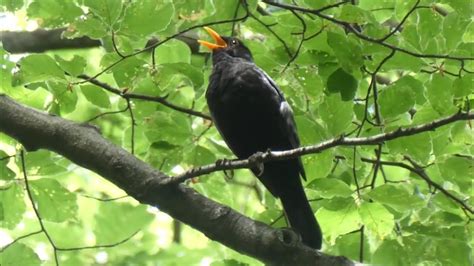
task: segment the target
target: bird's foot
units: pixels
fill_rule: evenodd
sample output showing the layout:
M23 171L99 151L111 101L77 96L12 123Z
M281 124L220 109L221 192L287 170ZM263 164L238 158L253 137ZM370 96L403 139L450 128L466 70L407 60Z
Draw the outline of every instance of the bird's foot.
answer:
M264 165L262 161L262 158L264 154L263 152L256 152L248 158L249 162L252 166L252 169L256 175L256 176L260 176L263 174L264 170Z
M216 160L215 165L218 166L224 166L230 164L230 163L235 160L224 158L222 159L220 159ZM223 169L224 174L227 179L232 179L234 174L233 170L232 169L228 170L227 169Z

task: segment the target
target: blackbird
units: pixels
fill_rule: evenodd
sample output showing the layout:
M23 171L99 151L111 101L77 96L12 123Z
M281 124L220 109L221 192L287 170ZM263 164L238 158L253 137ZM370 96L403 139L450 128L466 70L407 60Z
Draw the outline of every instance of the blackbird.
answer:
M216 43L199 40L200 44L212 50L213 68L206 94L206 98L213 121L219 132L228 146L239 159L245 159L258 152L279 151L297 148L300 144L292 111L281 91L275 83L264 71L254 64L250 50L237 38L221 36L210 28L204 27ZM263 169L251 169L257 177L274 196L280 198L291 227L301 235L303 243L315 249L320 249L322 242L322 233L309 204L302 185L300 177L306 179L305 172L300 158L268 162L264 163Z

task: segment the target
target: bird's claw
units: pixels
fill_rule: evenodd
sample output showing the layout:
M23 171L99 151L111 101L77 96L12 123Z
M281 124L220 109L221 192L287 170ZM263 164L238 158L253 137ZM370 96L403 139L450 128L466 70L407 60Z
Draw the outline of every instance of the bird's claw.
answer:
M262 161L261 160L264 154L263 152L256 152L248 158L249 161L252 166L252 169L256 175L256 176L260 176L263 174L264 170L264 165Z

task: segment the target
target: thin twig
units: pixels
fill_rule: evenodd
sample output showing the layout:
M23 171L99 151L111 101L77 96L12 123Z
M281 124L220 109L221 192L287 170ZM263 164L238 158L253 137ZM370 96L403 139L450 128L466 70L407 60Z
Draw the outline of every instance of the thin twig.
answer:
M25 185L28 197L30 201L35 214L38 220L41 230L45 235L49 242L53 248L54 257L56 266L59 266L58 254L57 253L58 250L52 238L46 229L41 216L38 209L37 208L31 191L30 186L27 175L26 170L24 154L24 150L21 150L20 153L21 166L25 183Z
M290 49L285 40L274 31L273 30L269 25L265 23L256 16L250 12L249 11L249 16L254 19L260 24L264 27L281 43L285 49L286 52L290 58L293 56L293 55Z
M231 36L234 36L235 34L236 21L237 22L235 19L237 18L238 12L240 8L241 2L240 0L237 0L237 3L233 16L234 21L232 22L231 31Z
M359 258L359 262L363 263L364 257L364 239L365 227L363 224L360 229L360 239Z
M134 154L135 146L135 128L136 124L133 111L132 109L131 102L129 98L126 98L127 106L128 111L129 111L131 122L131 154Z
M261 1L270 5L282 8L288 10L294 10L302 12L314 14L324 19L332 22L343 27L361 39L369 42L378 44L388 48L394 50L413 56L421 58L446 59L462 61L463 60L474 60L474 57L469 57L434 54L425 54L412 51L405 49L383 41L378 40L363 34L356 29L349 23L345 21L340 20L329 15L323 14L320 10L316 9L305 8L303 7L276 2L269 0L263 0Z
M115 37L115 33L112 29L111 33L112 45L114 50L117 54L118 55L122 58L125 58L125 54L124 56L119 50L116 43Z
M111 86L108 84L95 79L86 75L80 75L77 77L83 79L112 93L120 96L125 99L135 99L148 101L153 102L157 102L167 107L180 112L199 117L207 120L211 120L211 117L208 115L192 109L179 106L176 105L167 101L165 97L160 97L131 93L124 93L120 90Z
M103 116L113 114L122 113L127 111L128 109L128 105L125 109L121 110L105 112L99 114L85 121L87 122L87 123L97 119Z
M92 199L104 202L114 201L129 197L129 195L125 195L113 198L101 198L88 195L84 194L78 194L83 197Z
M242 17L234 19L229 19L211 22L205 23L200 24L192 26L170 36L152 45L145 47L145 48L127 55L125 55L116 61L104 68L100 71L89 78L90 79L95 79L123 61L129 58L133 57L137 55L153 49L177 37L178 36L190 31L194 29L201 28L207 26L229 23L236 21L242 21L246 19L249 15L248 11ZM90 81L87 78L86 80L74 82L73 85L82 84Z
M109 244L98 245L90 246L77 247L67 248L56 248L60 251L74 251L90 249L106 248L113 247L117 246L126 242L136 235L140 230L136 231L132 234L126 238L115 243Z
M213 164L198 167L191 169L180 175L174 177L170 177L162 181L163 184L180 183L190 178L205 175L213 172L225 170L243 169L250 168L269 161L284 160L299 157L303 155L318 153L325 150L338 146L350 146L375 145L395 139L434 130L440 127L457 121L466 120L470 120L474 118L474 112L463 112L459 111L453 115L432 121L432 122L411 127L405 128L400 128L396 130L367 137L362 137L348 138L344 136L327 140L315 145L307 146L285 151L270 151L257 153L249 157L249 159L235 160L220 160Z
M402 19L398 25L389 33L385 36L376 40L380 41L378 42L383 42L389 38L393 35L398 31L399 31L402 26L408 18L417 8L420 2L420 0L417 0L413 7L412 7Z
M415 162L408 156L403 157L410 162L412 166L401 162L381 161L378 162L382 165L397 166L408 170L416 174L424 180L425 180L428 185L433 187L440 191L444 194L449 198L458 203L466 210L472 214L474 214L474 209L469 206L462 200L458 198L451 193L435 182L428 176L423 168ZM372 163L376 163L377 161L373 159L361 158L362 161Z
M9 247L17 242L21 240L37 234L39 234L43 232L42 230L37 230L39 231L32 232L21 236L15 239L11 242L5 246L0 249L0 252L2 252L6 250Z

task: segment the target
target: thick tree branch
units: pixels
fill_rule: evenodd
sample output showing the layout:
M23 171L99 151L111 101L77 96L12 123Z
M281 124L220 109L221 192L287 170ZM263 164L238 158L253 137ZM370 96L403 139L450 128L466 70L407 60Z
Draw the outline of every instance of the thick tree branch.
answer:
M39 29L32 31L0 31L0 42L2 42L5 50L12 54L23 53L39 53L52 50L69 49L77 49L97 47L103 46L100 40L92 39L86 36L69 39L62 36L63 32L67 30L67 28L58 28L50 30ZM193 53L199 53L199 45L195 39L195 34L182 34L184 35L176 36L175 38L187 44ZM159 41L157 39L153 39L148 41L147 47Z
M295 233L287 229L274 229L267 225L253 220L226 206L220 204L203 196L187 186L180 184L164 185L163 181L168 177L114 144L103 138L93 127L76 123L23 106L15 102L5 95L0 95L0 131L18 140L27 150L47 149L62 155L80 166L92 170L118 186L131 196L143 203L158 207L162 211L202 232L211 239L218 241L231 248L272 265L353 265L353 263L345 258L326 255L303 245Z
M386 141L417 134L428 131L432 131L440 127L457 121L474 119L474 112L462 112L460 111L450 116L433 121L428 123L406 128L399 128L396 130L367 137L362 137L348 138L343 136L324 141L315 145L307 146L285 151L269 151L262 153L256 153L247 159L241 160L229 160L219 161L213 164L194 168L181 175L169 179L164 182L179 183L193 177L204 175L214 172L224 170L240 169L251 168L268 161L281 160L295 158L304 155L317 153L334 147L341 146L377 145Z
M99 40L95 40L85 37L70 39L63 38L62 33L67 29L63 28L49 30L39 29L31 32L25 31L4 31L0 32L0 40L3 44L4 49L10 53L38 53L50 50L64 49L87 48L101 46L101 42Z

